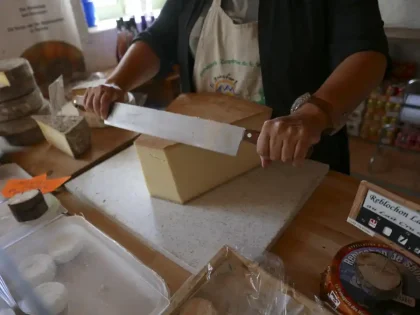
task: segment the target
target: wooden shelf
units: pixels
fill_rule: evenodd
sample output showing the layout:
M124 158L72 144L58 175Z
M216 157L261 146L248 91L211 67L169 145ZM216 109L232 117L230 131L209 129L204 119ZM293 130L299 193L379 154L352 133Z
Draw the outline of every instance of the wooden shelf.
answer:
M395 27L385 27L385 32L388 38L391 39L399 39L416 40L420 40L420 29L401 28Z

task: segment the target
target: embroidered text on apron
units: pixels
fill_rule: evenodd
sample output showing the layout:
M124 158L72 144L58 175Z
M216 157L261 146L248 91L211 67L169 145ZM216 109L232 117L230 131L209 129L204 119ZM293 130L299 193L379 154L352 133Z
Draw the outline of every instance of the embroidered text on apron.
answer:
M194 81L197 92L218 92L229 95L234 95L245 99L263 104L265 103L262 81L258 41L258 23L235 24L230 17L226 14L221 6L221 0L213 0L213 3L206 17L200 37L195 57L194 74Z

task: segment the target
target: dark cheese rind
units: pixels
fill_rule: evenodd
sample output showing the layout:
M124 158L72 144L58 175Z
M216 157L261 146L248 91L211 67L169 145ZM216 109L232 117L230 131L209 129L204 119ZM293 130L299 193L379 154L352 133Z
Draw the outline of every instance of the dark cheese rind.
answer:
M30 146L41 142L45 139L43 134L38 125L36 125L30 129L17 133L10 135L4 136L5 139L10 145L15 146Z
M36 144L44 140L45 139L38 125L35 120L30 117L25 117L20 119L4 122L0 122L0 136L5 138L8 143L14 146L28 146ZM49 107L46 101L43 106L36 114L49 114Z
M18 222L25 222L35 220L39 218L48 210L48 206L45 200L43 194L39 191L33 190L25 193L18 194L13 197L8 201L8 205L13 215ZM28 198L25 198L26 195L32 195Z
M0 60L0 72L4 73L10 86L0 86L0 103L16 99L28 94L36 89L37 85L34 78L32 68L27 60L22 58L14 58L10 59Z
M29 94L13 100L4 102L0 102L0 122L4 122L25 117L33 114L40 110L44 104L44 99L39 89L36 89Z

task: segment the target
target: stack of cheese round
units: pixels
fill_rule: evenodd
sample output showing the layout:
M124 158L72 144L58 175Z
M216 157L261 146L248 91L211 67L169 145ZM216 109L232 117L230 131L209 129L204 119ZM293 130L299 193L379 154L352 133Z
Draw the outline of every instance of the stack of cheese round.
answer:
M48 114L49 108L41 93L35 81L32 69L28 61L22 58L0 60L0 136L5 137L10 144L20 146L31 145L43 140L43 135L35 121L31 117L31 115Z

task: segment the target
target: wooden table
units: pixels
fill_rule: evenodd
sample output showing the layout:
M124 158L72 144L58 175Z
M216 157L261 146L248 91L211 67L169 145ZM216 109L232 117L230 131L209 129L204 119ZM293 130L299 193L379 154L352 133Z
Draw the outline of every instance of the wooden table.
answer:
M134 132L110 127L105 128L92 129L92 148L78 159L74 159L49 144L45 141L36 145L26 148L22 151L11 153L6 156L7 161L16 163L31 175L36 176L45 173L52 177L59 177L68 176L75 177L106 159L131 145L138 134Z
M318 293L320 274L328 265L337 251L343 246L357 240L367 239L367 236L346 222L347 217L357 190L359 182L355 179L334 172L330 172L305 205L300 213L283 235L272 247L272 252L280 256L283 260L289 276L296 283L296 288L310 297ZM138 239L120 227L110 218L106 217L101 213L81 202L68 192L63 192L57 196L69 211L76 214L80 213L99 228L129 250L147 265L160 274L166 281L173 294L190 275L189 273L146 245L141 243Z

